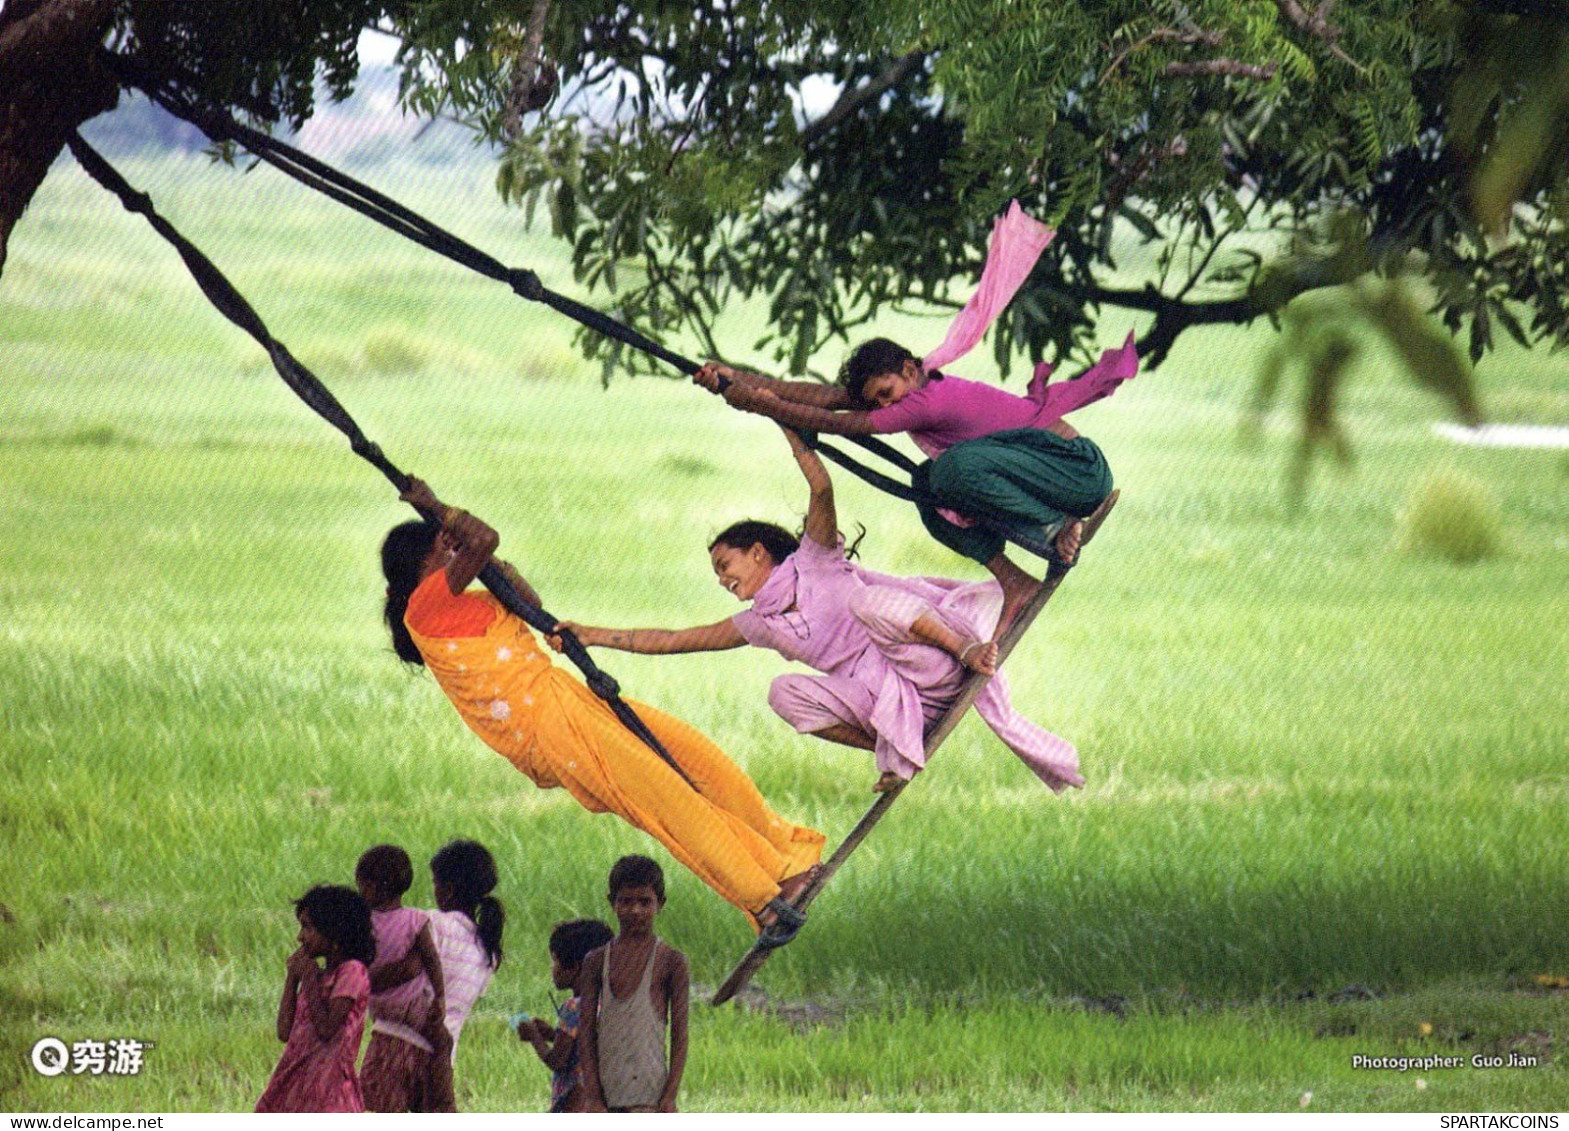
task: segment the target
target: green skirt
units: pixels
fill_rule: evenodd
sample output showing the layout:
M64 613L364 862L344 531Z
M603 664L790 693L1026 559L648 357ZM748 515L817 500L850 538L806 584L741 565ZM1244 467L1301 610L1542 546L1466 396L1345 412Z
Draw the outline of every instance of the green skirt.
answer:
M1114 480L1100 448L1083 435L1069 441L1046 429L1022 429L999 432L957 444L915 470L914 484L937 501L917 503L923 523L935 539L959 553L984 564L1003 551L1007 541L997 528L1019 528L1050 541L1066 519L1087 517L1110 493ZM938 513L939 505L987 524L961 528Z

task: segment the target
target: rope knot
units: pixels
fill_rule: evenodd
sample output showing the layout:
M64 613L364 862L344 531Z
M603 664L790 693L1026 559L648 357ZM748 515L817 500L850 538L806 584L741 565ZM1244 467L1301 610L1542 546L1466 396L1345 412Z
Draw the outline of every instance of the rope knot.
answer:
M509 273L509 282L515 292L529 301L540 301L544 294L544 287L538 276L534 271L527 269L511 269Z

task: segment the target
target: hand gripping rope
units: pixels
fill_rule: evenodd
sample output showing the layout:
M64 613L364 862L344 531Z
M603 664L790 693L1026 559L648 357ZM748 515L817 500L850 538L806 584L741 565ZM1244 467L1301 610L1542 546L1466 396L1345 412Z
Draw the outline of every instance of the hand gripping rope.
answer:
M319 379L274 338L249 303L207 257L155 210L149 196L138 192L77 134L68 140L71 151L87 173L120 199L126 210L142 215L179 253L204 294L222 314L252 336L265 349L279 375L309 407L348 437L353 452L377 468L401 492L408 487L410 477L390 462L378 445L368 439L345 409ZM692 782L632 708L620 698L617 682L597 666L579 640L569 630L560 632L567 657L582 671L587 686L609 706L621 722L691 786ZM479 575L479 579L507 609L541 632L556 634L558 621L538 606L526 601L494 562L490 562ZM425 518L435 520L437 516L420 511Z

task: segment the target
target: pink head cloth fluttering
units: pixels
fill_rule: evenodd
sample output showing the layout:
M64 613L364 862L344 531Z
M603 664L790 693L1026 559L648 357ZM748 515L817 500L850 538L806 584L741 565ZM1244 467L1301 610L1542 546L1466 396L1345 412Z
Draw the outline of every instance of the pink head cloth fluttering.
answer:
M978 287L962 311L955 317L942 343L922 360L926 370L937 370L970 352L1014 297L1056 232L1025 213L1016 199L994 223L992 238ZM1132 331L1122 346L1104 351L1096 364L1073 381L1048 388L1047 383L1053 367L1044 361L1036 366L1026 396L1046 406L1049 414L1040 423L1048 422L1111 394L1120 383L1136 375L1139 364Z
M995 220L989 250L977 290L951 324L943 342L922 360L927 370L939 369L963 356L979 343L989 327L1007 306L1055 235L1055 231L1026 214L1015 199L1004 215Z

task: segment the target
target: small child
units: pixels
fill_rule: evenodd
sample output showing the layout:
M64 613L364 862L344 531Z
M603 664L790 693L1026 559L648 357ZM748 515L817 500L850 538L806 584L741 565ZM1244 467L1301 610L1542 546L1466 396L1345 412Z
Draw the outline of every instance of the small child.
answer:
M550 1113L568 1113L585 1111L585 1101L578 1043L580 1031L582 997L579 982L587 954L611 942L612 930L600 920L582 919L557 924L549 939L553 984L558 989L571 991L571 995L557 1008L557 1021L554 1025L542 1018L522 1019L516 1024L519 1038L531 1043L540 1060L552 1071Z
M355 1068L370 991L367 967L376 954L369 909L359 894L345 887L324 885L311 888L295 905L299 946L287 959L287 975L277 1014L276 1032L286 1048L254 1110L261 1112L362 1112L365 1106Z
M664 877L658 864L646 856L634 855L620 858L610 870L608 897L620 930L613 940L587 955L582 974L582 1078L586 1112L617 1111L674 1112L687 1055L687 1026L690 977L686 956L656 938L653 921L665 903ZM666 1026L669 1030L669 1056L666 1060Z
M366 1109L375 1112L423 1112L441 1099L429 1094L431 1058L450 1053L450 1040L445 1027L445 991L442 970L426 912L402 906L402 898L413 882L412 864L406 851L394 845L379 845L366 851L356 864L355 879L360 894L370 908L377 958L370 966L372 1035L360 1071ZM383 973L412 954L417 960L421 973L409 980L392 985Z

